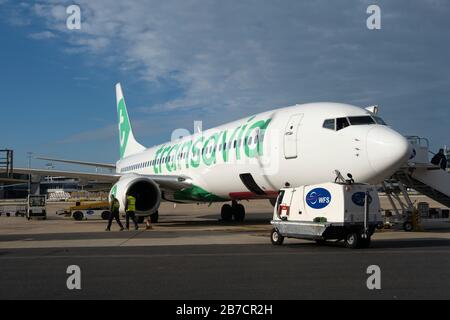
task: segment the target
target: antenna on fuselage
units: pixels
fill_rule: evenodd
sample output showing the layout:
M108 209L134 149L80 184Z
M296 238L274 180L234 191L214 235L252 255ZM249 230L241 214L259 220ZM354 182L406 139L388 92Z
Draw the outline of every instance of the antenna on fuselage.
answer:
M379 110L379 106L377 105L372 105L374 106L369 106L364 109L374 114L377 114Z

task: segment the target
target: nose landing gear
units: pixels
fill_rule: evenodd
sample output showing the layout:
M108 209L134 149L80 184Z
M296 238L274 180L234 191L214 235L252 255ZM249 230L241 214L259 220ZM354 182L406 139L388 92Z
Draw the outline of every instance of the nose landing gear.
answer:
M245 207L241 204L240 204L233 200L231 205L229 204L225 204L222 206L221 213L221 217L222 221L229 222L233 220L237 222L243 222L245 219Z

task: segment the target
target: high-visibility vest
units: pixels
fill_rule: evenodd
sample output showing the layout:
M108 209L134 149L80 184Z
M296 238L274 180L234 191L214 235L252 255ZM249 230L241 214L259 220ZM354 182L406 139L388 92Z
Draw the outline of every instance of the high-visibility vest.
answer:
M119 212L120 206L120 204L118 200L116 199L114 199L111 205L111 212L115 213L118 212Z
M127 196L127 207L126 211L128 212L129 211L135 211L136 209L136 199L132 196Z

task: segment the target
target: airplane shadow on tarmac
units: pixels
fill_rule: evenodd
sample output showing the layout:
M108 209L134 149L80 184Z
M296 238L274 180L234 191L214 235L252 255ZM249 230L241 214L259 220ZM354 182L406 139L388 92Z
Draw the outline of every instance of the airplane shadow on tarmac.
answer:
M184 227L188 226L192 227L194 226L203 227L212 226L210 227L231 226L243 226L266 225L270 229L270 223L271 219L265 215L262 217L256 217L246 218L244 222L224 221L220 220L220 215L214 214L209 215L199 216L197 218L205 220L180 220L172 219L176 216L172 215L170 218L170 221L164 221L164 220L157 224L165 227ZM181 215L184 217L187 215Z

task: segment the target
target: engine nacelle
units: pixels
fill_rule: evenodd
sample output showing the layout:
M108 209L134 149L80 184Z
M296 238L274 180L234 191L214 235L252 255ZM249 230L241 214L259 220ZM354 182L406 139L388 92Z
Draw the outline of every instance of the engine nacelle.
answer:
M119 200L120 206L120 214L125 213L126 196L131 195L136 198L136 216L147 216L156 212L160 206L161 196L161 192L159 186L151 179L147 177L135 174L131 174L121 177L120 179L112 188L109 194L109 201L111 201L111 195L113 195Z

